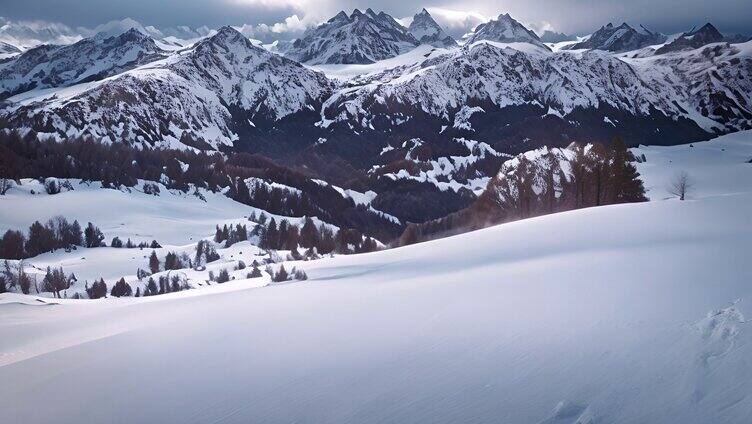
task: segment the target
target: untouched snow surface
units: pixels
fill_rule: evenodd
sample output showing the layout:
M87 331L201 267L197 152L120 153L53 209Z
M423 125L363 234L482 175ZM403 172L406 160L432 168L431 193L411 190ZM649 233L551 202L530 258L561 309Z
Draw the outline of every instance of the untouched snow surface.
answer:
M308 282L252 288L242 282L144 299L85 301L37 299L30 296L0 294L0 382L0 410L4 422L43 423L120 422L245 423L311 422L510 423L747 423L752 406L752 292L748 271L752 253L752 179L726 188L725 184L752 157L752 136L749 132L694 145L709 151L695 159L689 147L643 148L648 162L639 166L649 187L665 187L672 172L655 170L664 160L698 177L697 193L684 203L674 199L586 209L515 222L445 239L377 253L322 259L301 264L311 278ZM714 155L712 148L723 145L728 156Z

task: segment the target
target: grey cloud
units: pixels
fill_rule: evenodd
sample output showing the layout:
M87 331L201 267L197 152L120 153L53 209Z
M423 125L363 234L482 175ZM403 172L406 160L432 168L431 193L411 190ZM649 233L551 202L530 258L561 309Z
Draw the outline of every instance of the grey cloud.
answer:
M93 27L106 21L131 17L147 25L167 27L181 25L217 27L228 24L237 26L280 23L294 14L308 24L324 20L342 9L350 11L354 8L372 8L385 11L398 18L411 16L423 7L472 12L491 17L507 11L517 19L535 28L547 27L573 34L586 34L609 22L620 23L624 21L634 25L641 24L653 29L667 33L680 32L709 21L726 33L752 33L752 8L747 0L718 0L711 2L700 0L635 0L628 2L620 0L509 0L502 3L497 0L430 0L416 1L394 0L186 0L0 0L2 7L0 13L12 19L41 20L64 23L70 26L84 26ZM437 21L446 26L456 36L472 24L461 25L437 15ZM284 31L270 35L286 36Z

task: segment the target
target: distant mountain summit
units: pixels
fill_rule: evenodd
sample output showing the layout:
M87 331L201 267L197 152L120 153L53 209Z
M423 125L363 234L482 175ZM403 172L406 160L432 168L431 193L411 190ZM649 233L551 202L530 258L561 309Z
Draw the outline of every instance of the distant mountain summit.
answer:
M601 50L615 52L621 52L639 49L651 45L663 43L667 37L663 34L653 32L641 26L638 30L624 23L617 27L611 23L602 27L586 40L568 47L571 49L582 49Z
M428 11L424 8L419 13L415 15L408 29L409 33L413 35L421 44L429 44L438 47L452 47L457 46L456 41L443 30L435 21Z
M312 64L362 64L371 63L399 55L417 46L419 42L410 32L393 18L383 12L376 14L370 7L365 13L355 9L349 17L345 12L341 12L327 22L306 31L300 39L296 40L287 52L286 56L297 61Z
M20 53L21 51L19 48L11 44L4 42L0 41L0 54L11 54Z
M575 41L576 37L559 32L547 30L540 35L540 40L545 43L556 43L570 41Z
M467 39L467 44L471 44L478 41L486 40L505 43L516 42L522 42L534 44L547 49L540 39L535 33L524 26L514 19L508 14L501 14L497 19L478 25L471 36Z
M133 28L117 36L107 37L100 35L82 40L74 44L65 46L57 45L42 45L26 51L7 62L0 69L0 100L20 92L38 88L57 87L99 80L153 61L165 57L165 52L157 46L152 38Z
M663 46L656 50L656 54L662 54L670 52L698 48L707 44L724 41L724 37L711 23L707 23L699 29L690 31L685 33L670 43Z

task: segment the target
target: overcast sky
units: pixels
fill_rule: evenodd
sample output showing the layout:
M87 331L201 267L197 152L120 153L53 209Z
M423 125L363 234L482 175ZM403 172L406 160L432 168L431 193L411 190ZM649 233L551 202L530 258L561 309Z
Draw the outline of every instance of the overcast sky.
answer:
M518 20L537 30L548 28L572 34L588 34L607 22L638 24L666 33L680 32L711 21L724 33L752 33L752 1L748 0L630 0L421 0L164 0L0 0L0 15L14 20L39 20L62 23L74 27L80 26L93 27L108 21L131 17L146 25L165 27L181 25L218 27L222 25L265 24L271 26L276 23L278 32L296 31L305 26L326 20L340 10L371 7L375 10L383 10L396 18L409 17L426 6L439 23L449 27L455 35L485 18L508 12Z

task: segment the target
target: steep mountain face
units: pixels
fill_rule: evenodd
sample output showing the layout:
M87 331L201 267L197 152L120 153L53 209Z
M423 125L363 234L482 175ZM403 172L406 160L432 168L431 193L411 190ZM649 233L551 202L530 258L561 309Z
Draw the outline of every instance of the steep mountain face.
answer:
M643 59L627 60L655 92L660 91L670 98L676 100L687 111L686 115L694 120L706 130L715 133L721 133L752 128L752 41L742 44L715 44L699 49L668 55L659 55Z
M643 27L638 30L633 28L625 23L617 27L611 23L602 27L594 33L587 40L573 45L568 48L573 49L594 49L615 52L621 52L635 50L650 45L663 43L666 39L666 35L651 32Z
M547 49L536 34L522 25L508 14L502 14L496 19L479 25L468 39L466 44L470 44L482 40L486 40L505 43L518 42L530 43Z
M662 143L679 134L683 137L699 137L705 132L687 118L690 114L676 101L686 105L684 94L673 98L658 87L647 84L631 65L605 52L591 51L577 56L568 52L533 54L483 43L463 48L456 52L429 59L410 69L374 74L371 79L363 80L361 86L341 90L326 102L322 115L325 123L333 128L349 126L359 131L376 130L390 133L397 131L406 138L433 133L435 138L466 137L489 143L496 150L503 152L528 150L531 146L526 144L532 139L539 143L561 145L580 138L606 140L622 132L629 143L639 140Z
M547 30L542 33L540 37L540 41L546 43L556 43L568 41L572 41L576 40L576 37L559 32Z
M438 47L454 47L458 45L452 37L445 33L443 29L436 23L430 14L426 9L422 9L419 13L415 15L408 29L409 33L415 37L421 44L429 44Z
M263 45L268 51L282 55L285 55L292 45L294 41L286 40L277 40L271 43Z
M331 89L331 84L324 76L254 45L239 32L229 27L223 27L216 35L200 42L192 49L100 82L81 85L58 95L35 97L10 106L5 112L9 114L9 127L31 128L60 137L85 135L112 141L121 140L137 143L172 145L179 142L201 148L215 148L222 145L231 145L241 130L251 131L258 125L271 123L301 111L314 110Z
M699 29L685 33L672 42L665 45L656 50L656 54L662 54L670 52L698 48L708 44L724 41L724 37L712 24L708 23Z
M85 39L69 46L43 45L29 50L9 61L0 65L0 101L17 93L34 89L63 86L99 80L153 61L165 57L165 52L160 49L151 38L134 29L132 29L115 37L96 37Z
M420 43L408 31L390 16L382 12L377 14L369 8L364 13L357 9L349 16L342 12L323 24L309 30L288 49L286 56L292 59L310 64L365 64L396 56L413 48Z
M0 55L5 55L21 53L21 50L17 47L11 44L4 42L0 41Z

